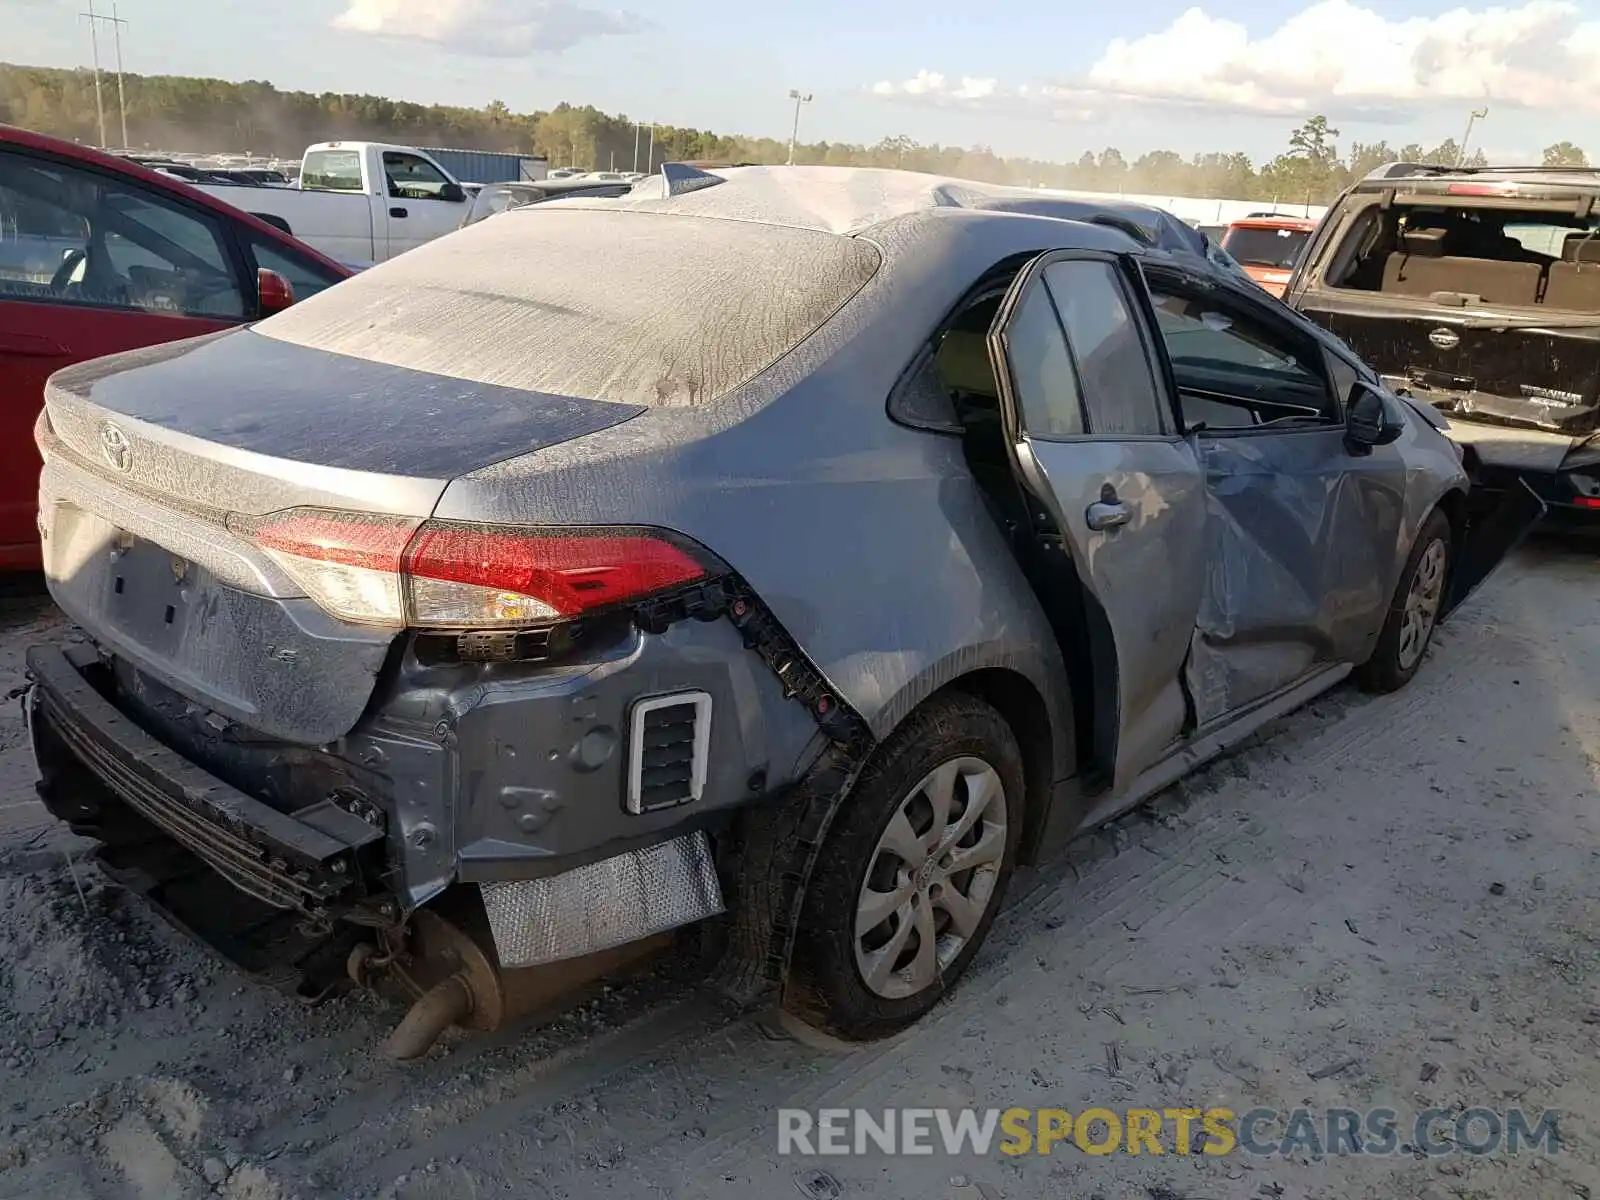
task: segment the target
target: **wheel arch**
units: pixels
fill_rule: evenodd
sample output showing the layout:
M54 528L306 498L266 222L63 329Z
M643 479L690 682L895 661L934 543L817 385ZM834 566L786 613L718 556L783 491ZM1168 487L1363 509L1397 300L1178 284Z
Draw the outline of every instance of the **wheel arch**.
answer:
M1050 706L1037 686L1023 674L1005 667L986 667L964 674L929 696L929 701L948 692L961 692L990 705L1005 720L1015 736L1022 755L1024 772L1024 825L1020 850L1021 862L1033 861L1035 849L1039 844L1057 777L1057 740L1064 737L1070 742L1075 741L1068 696L1069 718L1064 722L1052 719ZM1065 759L1071 762L1073 755L1070 744Z

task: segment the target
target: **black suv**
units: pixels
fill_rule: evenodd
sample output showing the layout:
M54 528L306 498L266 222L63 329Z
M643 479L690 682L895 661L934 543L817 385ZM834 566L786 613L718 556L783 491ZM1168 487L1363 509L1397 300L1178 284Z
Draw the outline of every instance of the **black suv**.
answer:
M1345 192L1324 217L1286 290L1284 301L1342 338L1383 376L1390 388L1434 405L1451 435L1477 462L1484 483L1524 477L1549 507L1547 523L1600 532L1600 170L1526 167L1451 168L1397 162L1377 170Z

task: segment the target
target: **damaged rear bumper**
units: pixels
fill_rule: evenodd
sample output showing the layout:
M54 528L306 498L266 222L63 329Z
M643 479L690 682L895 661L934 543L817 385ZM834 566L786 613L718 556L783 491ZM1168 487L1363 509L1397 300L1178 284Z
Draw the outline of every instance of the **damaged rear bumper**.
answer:
M93 661L74 663L60 647L45 645L30 648L25 659L34 684L27 700L29 730L41 776L39 791L48 809L79 831L98 837L104 830L110 802L120 804L249 896L274 909L325 917L359 897L362 850L382 840L382 831L328 802L290 816L236 789L164 746L101 696L83 672Z

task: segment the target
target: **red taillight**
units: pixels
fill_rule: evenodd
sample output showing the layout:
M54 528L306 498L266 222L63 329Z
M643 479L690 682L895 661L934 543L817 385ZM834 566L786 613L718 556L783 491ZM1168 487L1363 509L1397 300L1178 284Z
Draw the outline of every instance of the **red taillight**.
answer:
M1576 507L1587 509L1600 509L1600 497L1590 496L1579 496L1574 498L1574 503Z
M637 532L566 534L513 531L438 523L423 526L407 553L404 571L409 577L489 589L537 599L552 609L552 615L568 617L702 579L705 569L684 551L656 536Z
M1477 196L1506 196L1519 194L1520 188L1516 182L1505 182L1501 183L1453 183L1448 185L1447 192L1454 195Z
M328 510L298 509L239 524L238 531L249 535L326 610L345 620L398 627L451 628L503 627L570 618L704 579L708 570L695 556L656 531L633 528L582 530L525 528L357 515Z

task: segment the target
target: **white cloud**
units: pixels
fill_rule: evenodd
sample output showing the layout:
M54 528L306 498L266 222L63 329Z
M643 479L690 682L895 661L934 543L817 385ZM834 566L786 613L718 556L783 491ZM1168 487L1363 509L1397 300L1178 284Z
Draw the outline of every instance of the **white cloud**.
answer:
M1318 0L1267 33L1254 35L1243 25L1193 6L1160 31L1112 40L1082 77L1042 87L1003 87L993 80L951 80L930 70L900 84L881 82L871 89L878 95L971 105L1028 103L1037 108L1102 104L1111 99L1236 112L1284 115L1314 111L1374 120L1403 119L1426 105L1476 103L1544 109L1600 109L1600 91L1591 82L1600 74L1600 21L1582 19L1577 6L1564 0L1528 0L1516 7L1458 8L1433 17L1392 20L1349 0ZM965 86L986 84L980 94Z
M647 20L631 12L598 10L565 0L348 0L348 8L333 21L333 27L344 31L424 42L467 53L497 56L518 56L534 53L560 53L583 41L608 35L636 33L649 27Z
M1005 87L996 78L967 76L952 80L934 71L922 70L911 78L897 83L886 80L873 84L869 90L879 97L906 99L929 104L992 111L1007 109L1046 112L1057 120L1086 121L1096 119L1100 113L1082 102L1091 95L1081 89L1049 85Z

